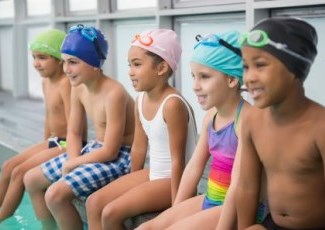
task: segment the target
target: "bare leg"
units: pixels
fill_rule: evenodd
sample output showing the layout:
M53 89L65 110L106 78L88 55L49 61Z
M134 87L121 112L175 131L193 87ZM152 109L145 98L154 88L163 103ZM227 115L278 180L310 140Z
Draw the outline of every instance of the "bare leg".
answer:
M34 154L48 148L48 145L47 140L46 142L40 143L32 146L26 149L20 153L11 158L4 162L1 168L0 183L0 205L2 208L2 204L6 194L10 181L12 173L16 166L20 165L22 163L28 159Z
M143 169L123 176L113 181L107 185L89 196L86 202L86 206L88 225L89 229L94 230L101 230L102 228L101 221L101 217L102 211L106 205L112 201L116 198L128 191L132 188L149 180L149 173L147 169Z
M252 226L251 226L245 229L246 230L268 230L266 228L261 225L257 224Z
M27 172L24 177L24 182L26 190L29 194L35 213L37 217L40 221L48 222L48 220L53 220L52 214L51 214L46 205L44 197L46 189L50 186L51 182L46 179L40 167L35 167Z
M185 218L201 211L202 210L202 206L204 195L200 195L186 200L171 207L163 212L155 218L139 226L137 229L141 230L156 229L164 229L173 224Z
M205 210L203 210L193 215L187 217L179 221L167 228L169 230L187 229L188 230L193 229L193 230L205 228L203 229L208 230L214 230L216 227L219 220L220 215L222 206L219 206Z
M35 152L30 158L13 169L8 189L5 197L4 198L0 212L0 221L9 217L14 214L15 211L19 205L23 196L24 190L25 190L23 182L23 178L26 172L32 168L49 159L61 153L63 151L58 148L54 148L50 149L47 149L38 153Z
M45 194L45 199L47 206L51 212L58 225L61 230L83 229L83 224L80 216L74 205L73 206L72 201L75 197L75 196L70 187L70 186L63 181L58 181L50 186Z
M160 211L170 207L171 203L171 183L170 179L157 179L159 180L149 181L141 184L135 187L122 195L107 205L104 209L102 213L102 224L104 229L124 229L124 225L123 223L125 219L144 213L156 211Z

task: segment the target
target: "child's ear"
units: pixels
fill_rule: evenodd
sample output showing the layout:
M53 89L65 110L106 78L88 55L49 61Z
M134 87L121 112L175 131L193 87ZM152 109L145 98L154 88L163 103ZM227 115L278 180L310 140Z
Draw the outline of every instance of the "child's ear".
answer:
M165 61L163 61L159 63L158 68L158 76L162 76L166 75L166 74L169 70L169 66L167 62Z
M228 79L228 87L231 88L238 87L240 83L239 84L239 79L236 78L231 76L227 75Z

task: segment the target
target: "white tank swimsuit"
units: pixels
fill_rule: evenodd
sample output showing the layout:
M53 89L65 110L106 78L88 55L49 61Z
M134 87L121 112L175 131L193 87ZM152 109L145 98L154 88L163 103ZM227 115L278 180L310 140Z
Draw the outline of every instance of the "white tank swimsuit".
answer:
M172 97L176 97L180 99L186 106L188 111L189 116L186 149L185 158L186 156L186 164L191 156L194 150L196 144L197 138L197 133L195 121L192 112L187 103L182 97L176 94L171 94L166 97L161 104L154 118L150 120L145 119L143 115L142 108L144 92L140 92L138 99L138 105L139 117L144 130L148 138L149 169L150 173L149 174L150 180L165 178L171 178L171 153L168 134L168 129L163 117L163 108L167 100Z

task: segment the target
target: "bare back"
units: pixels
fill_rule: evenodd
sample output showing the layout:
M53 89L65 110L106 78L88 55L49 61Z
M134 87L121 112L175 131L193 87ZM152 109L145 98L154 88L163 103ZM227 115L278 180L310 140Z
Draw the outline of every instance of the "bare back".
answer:
M78 87L78 96L85 109L87 116L93 123L97 140L104 142L106 133L110 133L115 136L116 132L121 132L122 137L121 144L131 146L133 140L134 128L134 101L122 85L113 79L106 77L102 77L100 81L101 81L99 88L96 92L89 92L86 86L82 85ZM117 122L120 124L119 130L114 130L114 127Z
M279 226L292 229L305 228L325 228L325 194L324 171L325 153L325 108L313 102L309 101L304 111L292 121L280 123L275 121L271 117L269 108L262 110L255 108L251 115L247 127L249 127L252 141L260 160L265 168L267 180L267 194L271 213L275 223Z
M45 129L45 133L46 138L53 136L57 136L63 138L65 138L67 134L67 123L70 110L70 99L71 87L69 79L64 75L59 78L54 80L47 78L43 78L43 89L45 102L46 112Z

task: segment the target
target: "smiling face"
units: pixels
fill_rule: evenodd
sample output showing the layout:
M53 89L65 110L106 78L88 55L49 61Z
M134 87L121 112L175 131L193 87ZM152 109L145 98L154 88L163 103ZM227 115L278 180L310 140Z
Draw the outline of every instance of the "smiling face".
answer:
M190 63L193 79L193 89L197 97L198 102L203 110L208 110L214 107L218 107L224 103L230 92L229 85L230 81L234 80L233 84L238 84L238 81L228 77L223 73L210 68L200 64L193 62Z
M139 47L131 46L128 53L128 60L130 69L129 70L129 75L132 82L132 84L135 90L139 92L142 91L148 91L156 85L156 80L157 82L159 77L158 74L158 68L159 64L155 63L154 64L153 58L146 54L146 50L143 49Z
M51 56L37 51L33 51L32 53L33 61L34 68L37 70L41 77L48 78L55 76L59 69L62 68L61 64L59 60Z
M72 86L77 86L84 83L93 76L95 67L90 66L90 65L78 58L74 56L66 54L62 54L63 65L63 69L65 73L68 77Z
M284 99L293 85L295 80L294 74L289 71L280 61L270 54L260 49L244 46L242 50L244 66L244 81L250 94L254 100L254 103L257 107L262 108L277 104L284 100Z

